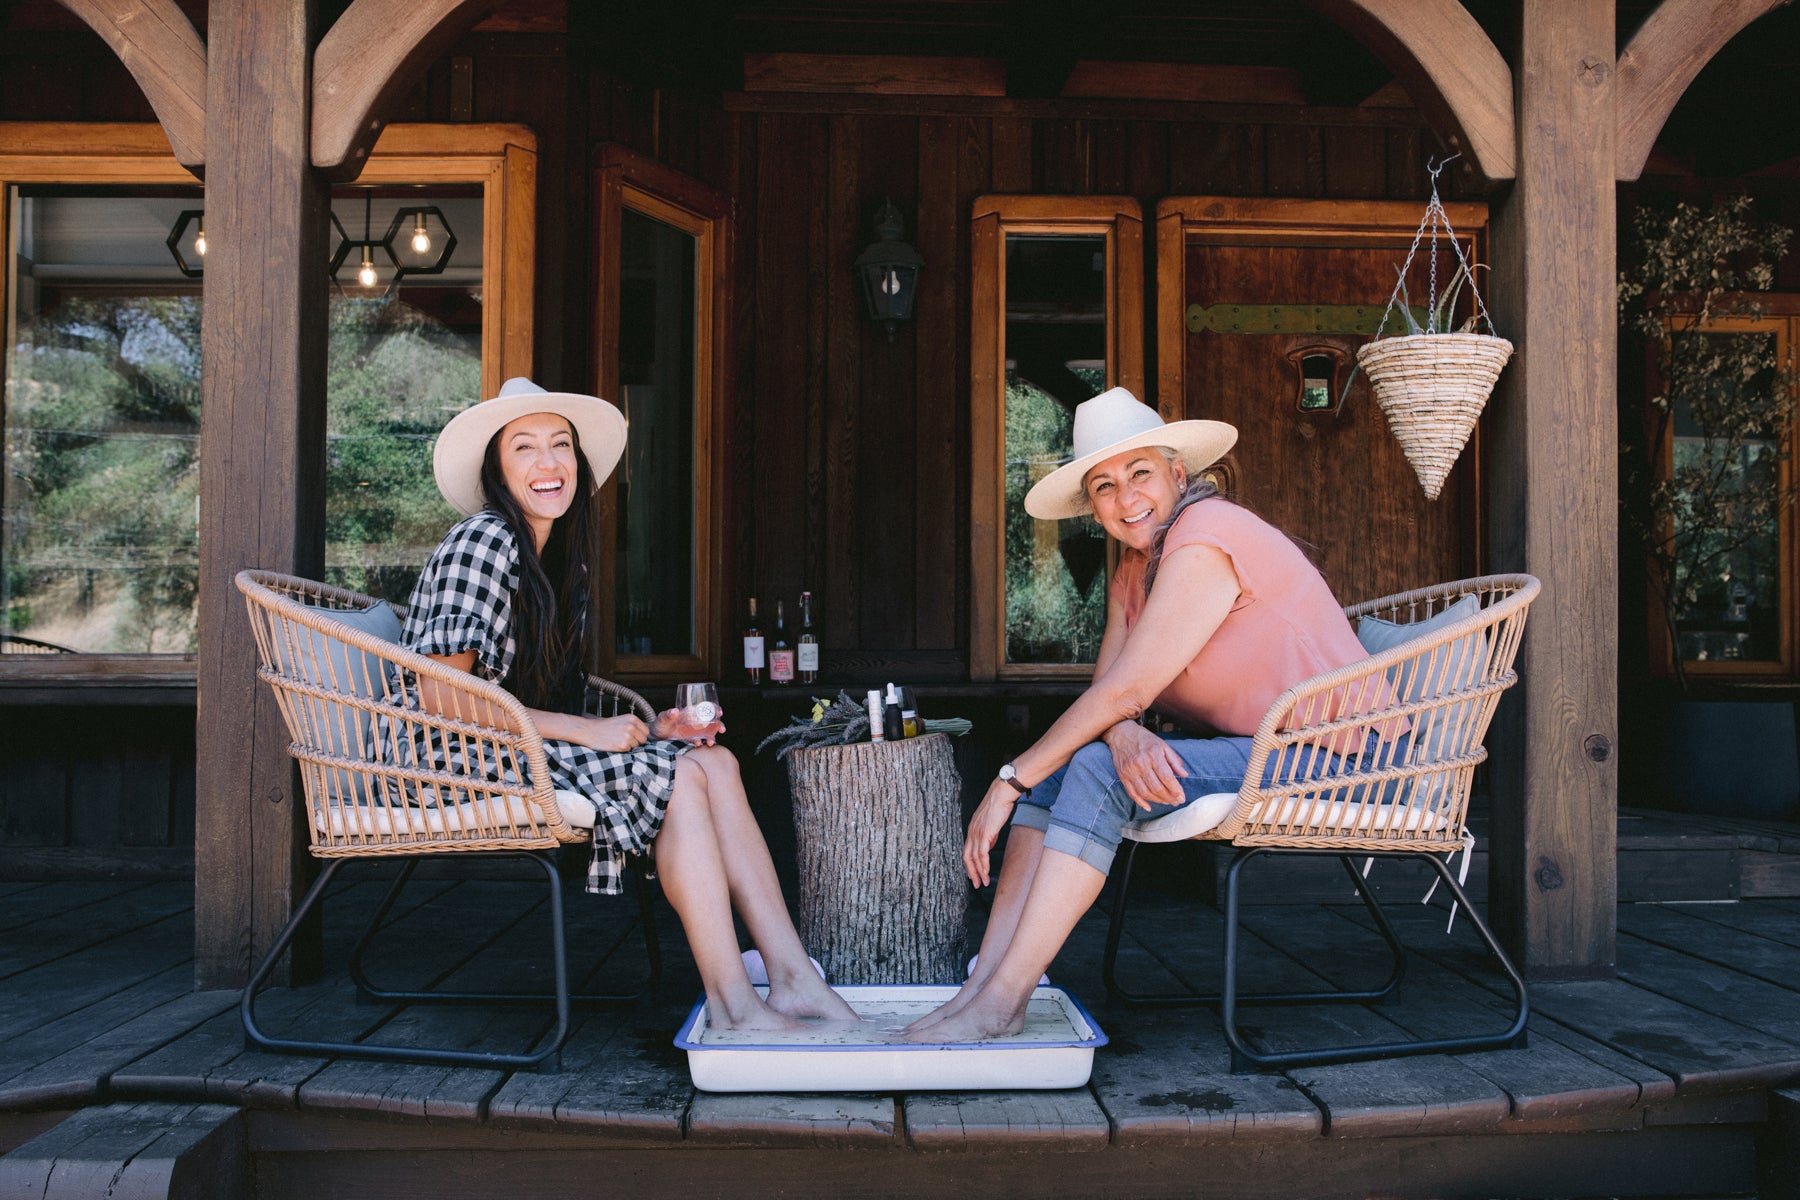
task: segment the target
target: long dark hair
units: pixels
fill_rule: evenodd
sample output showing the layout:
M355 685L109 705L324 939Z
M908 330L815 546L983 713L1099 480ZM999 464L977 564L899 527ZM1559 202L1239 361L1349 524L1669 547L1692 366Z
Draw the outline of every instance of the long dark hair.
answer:
M582 666L591 656L587 554L594 526L590 499L594 475L571 422L570 428L577 464L573 502L568 511L554 522L541 554L525 515L510 493L500 466L500 431L489 441L484 454L480 478L486 506L508 525L519 548L519 584L511 612L515 654L503 686L528 707L557 712L579 711L582 698Z
M1148 549L1148 558L1144 575L1144 591L1147 598L1156 577L1163 554L1168 533L1182 513L1195 503L1220 495L1219 487L1209 478L1196 475L1188 478L1183 491L1167 519L1158 526ZM1158 447L1172 464L1179 458L1178 454L1170 448Z

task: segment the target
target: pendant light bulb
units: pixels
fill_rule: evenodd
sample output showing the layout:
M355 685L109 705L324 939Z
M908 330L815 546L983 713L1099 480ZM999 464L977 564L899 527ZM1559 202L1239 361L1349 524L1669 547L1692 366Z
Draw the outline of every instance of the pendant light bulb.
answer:
M431 241L426 227L424 213L419 213L415 219L415 225L411 241L411 247L414 252L420 255L428 254L431 249Z
M197 225L197 231L194 245L195 251L198 256L204 257L207 252L207 241L203 224Z
M377 275L369 251L365 246L358 275L359 284L364 287L374 287L377 282Z

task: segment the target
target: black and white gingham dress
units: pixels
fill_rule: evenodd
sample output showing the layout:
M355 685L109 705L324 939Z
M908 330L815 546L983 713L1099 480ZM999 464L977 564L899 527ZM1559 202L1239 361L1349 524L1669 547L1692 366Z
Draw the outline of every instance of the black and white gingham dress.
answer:
M509 528L497 514L483 510L454 525L424 567L411 596L402 636L403 645L419 653L449 656L473 649L477 655L471 673L496 684L505 679L516 649L511 629L512 605L519 581L519 549ZM685 742L651 740L632 752L605 752L546 737L543 743L554 788L580 794L595 806L595 869L590 871L589 890L617 895L621 890L626 855L647 853L662 824L674 783L677 759L690 748ZM432 757L443 759L443 749L433 748ZM487 775L497 778L491 763Z

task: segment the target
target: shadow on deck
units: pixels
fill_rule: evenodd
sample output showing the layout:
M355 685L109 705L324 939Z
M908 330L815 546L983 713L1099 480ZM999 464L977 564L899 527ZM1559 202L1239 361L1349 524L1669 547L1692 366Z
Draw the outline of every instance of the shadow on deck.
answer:
M949 1193L1062 1196L1712 1196L1757 1194L1772 1197L1800 1195L1800 1092L1780 1091L1800 1081L1800 900L1621 906L1617 979L1534 985L1529 1048L1233 1076L1216 1016L1204 1009L1159 1012L1108 1008L1098 976L1105 915L1090 912L1051 974L1085 1000L1109 1035L1089 1086L1071 1091L880 1095L717 1095L694 1092L671 1037L700 989L671 917L665 927L669 976L654 1001L580 1014L558 1076L323 1060L246 1052L232 992L193 992L191 884L0 883L0 1152L0 1195L37 1176L42 1197L81 1196L82 1171L164 1173L132 1195L173 1195L199 1172L221 1193L277 1197L589 1195L604 1181L637 1194L839 1196ZM380 962L406 983L527 986L544 982L537 884L492 879L418 882ZM1445 938L1443 909L1396 903L1393 916L1417 954L1397 1001L1272 1016L1269 1029L1335 1037L1437 1034L1496 1018L1500 987L1461 937ZM525 1046L549 1025L538 1010L357 1007L349 980L338 973L318 984L267 996L267 1023L335 1038ZM1350 904L1281 904L1250 911L1259 953L1245 986L1281 986L1379 971L1380 945ZM1146 987L1205 986L1216 972L1217 913L1146 892L1120 966ZM642 947L628 926L630 903L572 895L572 964L600 958L609 979L642 971ZM328 904L326 961L338 964L382 886L368 868Z

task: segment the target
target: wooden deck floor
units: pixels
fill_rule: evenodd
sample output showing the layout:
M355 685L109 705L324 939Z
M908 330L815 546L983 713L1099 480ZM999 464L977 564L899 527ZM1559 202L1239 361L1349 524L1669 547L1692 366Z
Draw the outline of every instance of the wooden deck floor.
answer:
M1800 900L1621 906L1617 980L1534 984L1530 1048L1232 1076L1216 1017L1206 1009L1152 1012L1107 1008L1097 969L1105 916L1091 912L1051 974L1087 1002L1110 1037L1088 1087L1071 1091L829 1096L696 1094L671 1037L699 989L672 919L664 928L670 973L654 1002L581 1014L557 1076L322 1060L245 1052L232 992L193 992L191 884L0 883L0 1152L13 1150L80 1109L127 1117L211 1104L245 1109L258 1196L592 1194L594 1172L622 1172L645 1194L746 1195L746 1180L781 1172L781 1195L896 1195L989 1184L997 1195L1746 1195L1756 1192L1756 1137L1764 1137L1764 1196L1772 1196L1768 1165L1791 1151L1769 1141L1800 1097L1779 1091L1800 1081ZM416 883L381 961L398 982L522 986L541 979L544 926L533 885L492 879ZM1442 908L1395 905L1402 932L1418 950L1398 1002L1268 1015L1267 1037L1433 1034L1504 1021L1497 986L1467 939L1445 937ZM348 979L336 973L314 986L269 994L268 1024L332 1037L524 1047L549 1024L534 1010L357 1007ZM1285 904L1249 911L1260 954L1246 987L1351 978L1380 954L1356 906ZM1217 913L1149 893L1121 964L1145 986L1204 985L1216 975ZM642 948L627 927L628 903L572 895L572 961L600 956L609 979L642 970ZM346 882L331 901L326 928L328 960L337 964L382 886L370 876Z

